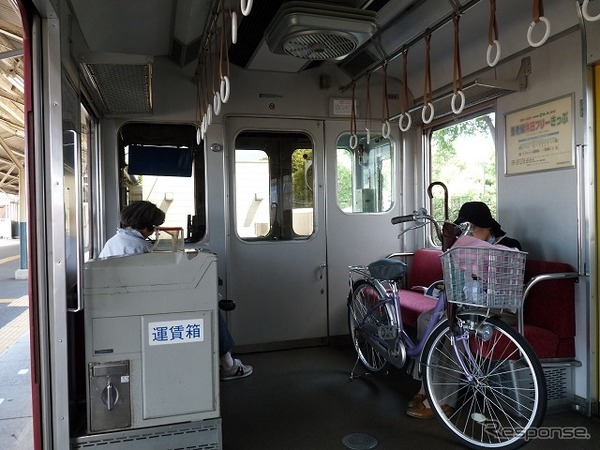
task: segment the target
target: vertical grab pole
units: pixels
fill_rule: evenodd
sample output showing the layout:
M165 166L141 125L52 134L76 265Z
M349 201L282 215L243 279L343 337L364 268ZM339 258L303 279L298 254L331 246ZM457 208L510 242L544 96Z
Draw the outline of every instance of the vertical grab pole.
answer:
M582 249L585 205L585 174L583 160L584 162L584 156L585 144L576 144L575 149L577 172L576 170L577 178L577 258L577 271L579 275L587 275L587 268L585 264L584 257Z

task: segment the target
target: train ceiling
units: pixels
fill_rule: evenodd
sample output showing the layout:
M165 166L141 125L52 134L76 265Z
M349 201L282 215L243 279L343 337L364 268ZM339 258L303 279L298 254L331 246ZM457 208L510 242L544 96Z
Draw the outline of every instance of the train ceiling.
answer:
M151 70L154 58L169 58L193 78L202 62L201 55L221 25L216 12L222 9L237 12L237 44L228 44L228 55L231 63L248 70L298 73L324 65L336 65L347 77L348 83L362 79L366 73L380 70L384 60L388 65L387 76L402 79L402 50L408 49L410 56L408 84L416 105L422 96L425 53L424 30L432 31L430 58L447 69L433 73L434 94L440 98L447 96L452 77L452 14L460 13L461 52L479 53L482 57L463 60L463 73L480 73L485 67L490 0L333 0L329 1L245 0L68 0L89 48L79 57L92 86L97 85L96 100L105 105L101 112L108 116L129 113L152 113ZM13 0L0 0L0 42L3 46L1 64L0 88L3 92L0 119L0 192L15 194L18 190L18 168L23 159L22 92L22 69L20 19ZM503 55L518 55L528 48L525 35L532 18L532 0L503 0L497 2L497 18ZM574 13L576 1L545 0L545 10L552 23L552 35L557 36L578 24ZM510 80L500 80L500 89L484 80L467 80L476 92L484 89L484 98L524 88L523 77L529 69L525 63L525 71L521 70ZM114 86L114 74L129 86ZM249 15L242 14L241 7L252 4ZM346 92L347 86L340 86L340 92ZM342 19L335 24L334 16Z
M237 43L227 42L229 62L247 70L297 73L325 65L336 65L348 78L348 82L364 79L365 74L379 71L385 61L388 76L401 80L402 76L402 51L407 50L410 54L408 86L416 104L423 95L423 79L426 51L424 41L425 30L431 33L430 59L443 69L432 74L434 90L440 89L436 96L447 94L452 81L452 67L454 30L452 18L455 13L460 17L460 52L482 55L463 59L463 73L477 74L486 68L486 56L491 0L360 0L303 1L283 0L70 0L89 46L89 61L81 60L94 86L100 86L98 98L105 103L104 114L114 117L137 109L140 113L151 113L151 87L148 81L153 58L168 57L195 78L208 64L202 59L203 51L210 47L209 54L217 55L219 31L227 26L221 17L236 13ZM504 0L497 2L496 14L502 48L502 56L517 54L527 49L527 30L532 20L532 0ZM576 3L563 0L538 0L546 5L545 10L552 23L552 35L556 36L577 24L573 19ZM142 60L135 68L120 63L108 66L102 56L116 53L135 55ZM136 85L116 90L108 82L105 91L103 73L114 75L122 70L126 73L120 78ZM514 90L496 90L487 79L478 85L491 89L480 98L491 98ZM122 90L131 93L132 100L141 100L132 105L120 106L123 101ZM521 71L510 76L522 89ZM244 15L242 8L252 4L249 14ZM149 58L145 68L141 66L144 58ZM340 86L340 92L346 92L347 86Z

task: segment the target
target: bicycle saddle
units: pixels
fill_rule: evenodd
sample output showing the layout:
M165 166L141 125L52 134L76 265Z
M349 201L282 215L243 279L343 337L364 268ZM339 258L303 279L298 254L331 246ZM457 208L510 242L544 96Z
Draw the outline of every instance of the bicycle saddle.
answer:
M369 271L373 277L383 280L398 280L406 274L408 270L408 266L404 262L392 259L386 259L388 258L374 261L368 265Z

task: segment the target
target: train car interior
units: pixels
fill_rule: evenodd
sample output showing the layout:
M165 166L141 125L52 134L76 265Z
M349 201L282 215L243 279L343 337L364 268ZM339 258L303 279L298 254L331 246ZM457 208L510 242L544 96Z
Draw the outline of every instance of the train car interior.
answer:
M24 31L0 30L0 42L6 39L0 83L20 81L24 122L17 143L0 122L0 175L0 191L19 192L28 272L31 321L34 449L391 449L412 445L439 448L542 448L551 440L564 448L596 448L600 439L600 309L598 305L598 157L600 86L600 0L2 0L8 11L20 13ZM440 303L432 288L441 278L449 286L446 237L456 238L460 206L474 201L487 203L495 224L486 246L505 233L521 243L518 303L477 304L461 284L464 301L447 307L448 330L463 327L472 340L450 357L464 373L461 381L487 409L456 419L465 395L448 405L436 401L427 421L406 415L421 383L413 371L421 367L429 400L436 398L433 353L449 347L439 325L422 349L411 344L420 334L419 317ZM152 223L153 252L100 259L100 251L121 225L120 211L137 201L150 201L166 213L164 223ZM236 380L220 381L219 315L235 339L232 355L253 368L252 375ZM372 333L379 344L365 348L366 323L379 306L356 314L359 288L367 281L374 286L361 300L370 306L374 295L388 300ZM498 371L479 383L478 358L494 360L505 349L515 350ZM488 407L482 385L514 385L527 394L505 394ZM394 274L377 276L373 262L392 257ZM488 411L518 403L505 418ZM498 299L500 290L487 286L484 294ZM13 104L17 100L4 94L0 105ZM22 165L20 177L10 167Z

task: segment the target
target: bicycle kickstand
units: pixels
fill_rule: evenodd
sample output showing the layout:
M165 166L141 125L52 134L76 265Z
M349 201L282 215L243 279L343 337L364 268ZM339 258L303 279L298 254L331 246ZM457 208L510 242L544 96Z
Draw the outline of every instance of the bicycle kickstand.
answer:
M365 371L362 375L357 375L356 376L355 371L359 363L360 359L358 356L351 371L349 379L351 381L357 378L364 376L371 374L370 373Z

